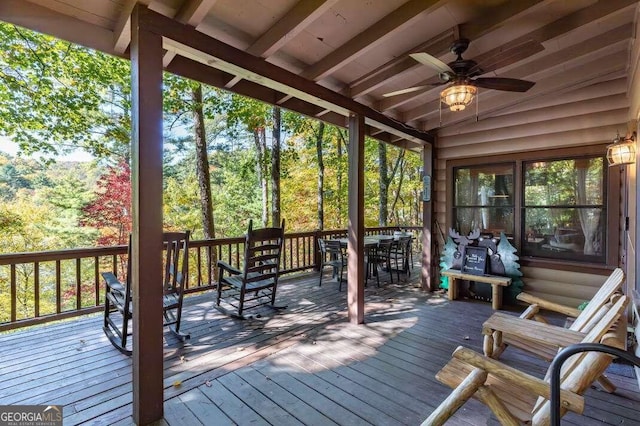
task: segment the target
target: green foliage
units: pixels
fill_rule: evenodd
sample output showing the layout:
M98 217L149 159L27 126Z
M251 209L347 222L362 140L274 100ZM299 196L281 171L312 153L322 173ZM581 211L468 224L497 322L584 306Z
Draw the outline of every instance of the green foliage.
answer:
M442 271L450 269L454 262L454 255L457 250L457 246L450 236L447 236L446 242L444 246L444 249L441 255L439 265ZM440 281L440 288L447 289L449 284L448 277L441 276Z
M246 232L249 220L259 223L261 214L260 194L254 167L255 157L252 150L239 150L228 153L216 153L212 158L213 167L211 173L214 212L217 222L217 237L223 237L241 236Z
M114 155L126 157L128 152L130 121L130 109L129 66L126 61L108 55L8 24L0 23L0 135L11 137L24 153L43 153L50 156L68 152L79 147L98 157Z
M497 247L497 252L505 268L505 274L512 279L512 284L505 289L505 299L515 303L517 295L523 291L524 284L520 277L524 276L520 270L520 266L518 262L519 258L516 254L517 249L511 245L503 231L500 236L500 240Z

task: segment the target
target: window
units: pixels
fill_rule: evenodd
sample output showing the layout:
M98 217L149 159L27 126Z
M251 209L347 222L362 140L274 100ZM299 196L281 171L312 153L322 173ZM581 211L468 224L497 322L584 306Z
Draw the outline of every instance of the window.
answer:
M598 145L578 149L570 148L540 153L526 153L480 158L453 160L449 166L453 185L451 226L463 235L467 235L477 228L484 234L496 236L503 232L511 238L519 253L528 261L556 261L579 262L596 268L617 263L619 208L617 174L610 175L603 153L606 147Z
M606 213L604 185L604 157L585 158L537 162L524 162L523 167L524 180L523 219L523 240L522 251L524 255L604 263L606 250Z
M455 169L454 227L462 234L466 235L475 229L479 229L484 233L500 234L501 231L513 236L514 230L514 164L501 165L494 165L460 168Z

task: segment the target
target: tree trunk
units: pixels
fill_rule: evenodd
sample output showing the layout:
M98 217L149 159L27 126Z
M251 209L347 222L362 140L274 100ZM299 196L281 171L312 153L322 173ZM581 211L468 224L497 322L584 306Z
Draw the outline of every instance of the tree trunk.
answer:
M402 183L404 180L404 151L402 151L400 156L398 156L399 168L398 187L393 198L393 202L391 205L391 214L395 220L397 226L398 224L399 216L397 210L396 212L396 207L400 198L400 193L402 190ZM394 175L396 174L394 169Z
M192 91L195 145L196 153L196 171L199 193L201 216L204 238L209 239L215 238L215 224L212 206L211 185L209 169L208 150L204 120L202 87L201 83L197 85ZM218 270L214 266L217 262L217 251L215 247L210 247L207 252L207 264L209 284L218 279Z
M386 144L382 142L378 142L379 168L379 226L387 226L388 214L388 193L390 180L388 176L387 151Z
M261 187L262 201L262 226L268 226L268 190L265 155L266 151L266 142L265 127L259 127L254 130L254 140L256 147L256 172L259 183Z
M318 222L318 230L324 230L324 193L323 189L324 185L324 165L322 145L325 127L324 122L320 121L318 131L316 135L316 145L318 164L318 176L317 187L318 191L317 200Z
M280 192L280 167L281 123L281 107L273 106L273 137L272 141L271 172L271 187L272 195L271 204L272 226L277 227L281 223Z
M196 171L199 190L201 215L204 238L207 239L215 238L215 232L211 192L208 155L205 128L202 100L202 85L198 84L192 91L192 97L194 105L193 111L195 144L196 152Z

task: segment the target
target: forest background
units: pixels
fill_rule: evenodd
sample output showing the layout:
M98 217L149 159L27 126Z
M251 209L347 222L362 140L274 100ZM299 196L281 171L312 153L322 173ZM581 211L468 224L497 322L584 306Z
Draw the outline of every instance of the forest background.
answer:
M130 204L130 69L127 61L0 22L0 135L18 145L17 156L0 152L0 254L37 251L124 243L131 229ZM298 114L165 73L164 80L164 228L191 231L194 239L241 236L250 220L263 227L285 219L287 232L346 228L347 221L348 131ZM408 226L421 224L421 156L368 138L365 142L365 226ZM87 152L94 160L87 162L55 161L59 157L72 152Z

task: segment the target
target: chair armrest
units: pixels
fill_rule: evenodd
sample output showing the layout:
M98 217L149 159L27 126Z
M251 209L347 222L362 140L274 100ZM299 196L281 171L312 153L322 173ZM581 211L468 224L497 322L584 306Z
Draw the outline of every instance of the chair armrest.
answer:
M534 304L538 305L541 309L545 309L566 315L575 318L580 315L581 311L575 308L551 302L524 292L517 295L517 299L532 305Z
M525 339L529 341L546 345L560 347L564 347L581 342L584 338L586 334L562 327L512 316L501 312L496 312L483 323L482 329L483 335L491 335L496 331L502 332L503 334Z
M112 272L103 272L101 274L105 281L108 291L116 291L123 294L125 293L125 287L117 278Z
M550 384L543 380L501 363L497 361L479 354L470 349L460 346L453 352L454 357L471 365L486 371L494 376L523 388L546 399L550 399ZM561 390L561 404L563 408L578 413L582 413L584 409L584 397L569 391Z
M238 269L221 260L218 260L217 265L220 268L227 271L231 274L234 275L238 275L242 273L239 269Z

